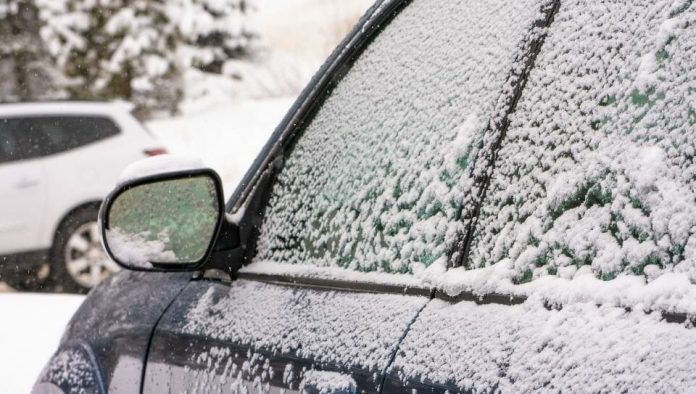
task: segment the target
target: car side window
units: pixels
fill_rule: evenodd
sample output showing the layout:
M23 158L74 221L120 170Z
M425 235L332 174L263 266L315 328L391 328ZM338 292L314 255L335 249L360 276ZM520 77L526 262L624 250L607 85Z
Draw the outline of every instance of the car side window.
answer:
M45 144L41 140L41 136L26 132L23 128L21 119L11 119L5 118L0 120L0 163L17 161L35 158L42 156L42 146Z
M120 130L113 120L103 116L45 116L0 118L0 133L3 137L3 141L0 145L2 149L1 161L11 161L27 159L50 155L74 149L118 134Z
M569 279L580 269L607 281L621 274L644 274L650 279L670 270L687 272L693 282L696 278L696 90L696 7L689 2L656 1L652 0L624 2L598 1L589 6L584 0L563 1L529 79L501 149L470 254L470 268L482 267L505 260L511 261L516 281L525 282L544 275L559 275Z
M294 144L273 187L258 239L256 261L348 268L353 270L410 273L447 257L464 226L464 219L472 208L470 201L473 180L470 170L484 131L495 116L496 103L504 93L507 76L515 66L515 56L520 44L540 13L542 1L463 0L457 1L415 0L396 16L373 41L327 98Z

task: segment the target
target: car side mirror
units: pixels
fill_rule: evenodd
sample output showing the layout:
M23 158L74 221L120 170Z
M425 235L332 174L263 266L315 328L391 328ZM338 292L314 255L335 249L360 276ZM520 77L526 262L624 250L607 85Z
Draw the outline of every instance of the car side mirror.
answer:
M103 202L100 212L101 235L106 252L116 262L127 269L157 271L193 271L201 268L211 256L225 219L222 186L219 176L212 169L198 168L150 175L121 183Z

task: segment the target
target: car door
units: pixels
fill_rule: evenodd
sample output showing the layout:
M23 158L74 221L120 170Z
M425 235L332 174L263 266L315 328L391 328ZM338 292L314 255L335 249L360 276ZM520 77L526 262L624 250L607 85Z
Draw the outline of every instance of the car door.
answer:
M399 347L385 383L385 391L516 392L692 392L696 376L691 362L696 351L693 316L696 288L694 284L696 203L693 151L696 128L693 83L696 79L696 7L690 3L676 4L670 1L562 1L538 54L502 144L464 267L449 272L447 292L439 292L419 315Z
M47 248L48 245L39 245L39 232L41 228L45 204L47 200L46 189L45 169L41 159L43 155L41 139L22 118L6 118L0 120L0 194L2 202L0 206L0 255L4 255Z
M490 163L489 152L479 152L489 130L507 111L519 79L519 67L531 45L530 32L547 17L548 3L533 0L518 2L464 0L444 3L433 0L380 2L372 9L299 100L230 202L231 207L240 206L234 217L241 217L245 266L231 278L222 272L207 271L189 284L162 317L153 334L144 382L144 392L380 392L398 345L419 313L432 299L428 275L445 270L449 260L457 261L466 223L474 214L478 183L474 163L485 169Z

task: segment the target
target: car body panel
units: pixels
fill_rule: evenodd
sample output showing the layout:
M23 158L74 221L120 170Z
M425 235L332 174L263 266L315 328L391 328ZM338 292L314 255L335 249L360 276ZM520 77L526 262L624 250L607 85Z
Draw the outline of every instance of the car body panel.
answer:
M191 282L167 311L155 331L149 355L144 387L144 392L194 392L204 390L227 392L237 390L272 392L283 390L295 393L300 387L308 370L323 370L337 372L355 381L358 392L379 392L384 373L405 330L428 301L430 297L343 291L275 284L239 279L232 282L203 280Z
M69 323L63 336L59 348L48 363L38 381L50 383L66 388L66 393L82 388L89 392L96 386L110 393L134 393L140 390L144 364L152 331L158 319L191 278L191 273L143 273L128 271L121 271L103 282L90 293ZM76 373L71 365L86 365L79 374L89 374L95 378L61 381L60 374L51 372L63 368L67 374Z
M2 196L2 203L0 203L0 254L7 254L41 248L43 242L40 242L42 225L45 221L47 184L48 180L44 162L40 159L31 159L23 161L0 164L0 196Z
M414 389L441 392L536 392L641 392L649 388L651 392L688 392L693 389L696 379L693 363L696 359L696 332L689 323L668 323L657 313L648 313L612 306L598 306L591 303L575 303L559 309L549 307L539 300L531 299L520 305L481 304L471 301L451 302L435 298L420 314L400 346L390 370L388 382L385 386L387 392L401 392Z

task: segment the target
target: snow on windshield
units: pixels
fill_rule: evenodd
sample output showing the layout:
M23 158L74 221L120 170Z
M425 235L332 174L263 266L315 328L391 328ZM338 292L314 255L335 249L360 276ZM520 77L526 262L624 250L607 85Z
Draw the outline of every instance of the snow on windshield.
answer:
M411 273L445 256L463 228L473 181L467 173L476 153L476 147L494 112L520 43L541 13L541 2L536 0L514 1L450 1L420 0L412 3L371 43L320 109L293 148L274 187L259 238L256 260L330 267L342 267L355 270Z
M664 1L646 0L629 2L568 0L563 1L523 93L500 153L472 247L468 268L486 267L504 260L510 260L515 283L526 282L547 274L571 279L580 267L587 266L597 279L610 280L621 274L645 274L649 281L668 271L685 272L692 281L696 280L696 81L696 8L688 1Z

